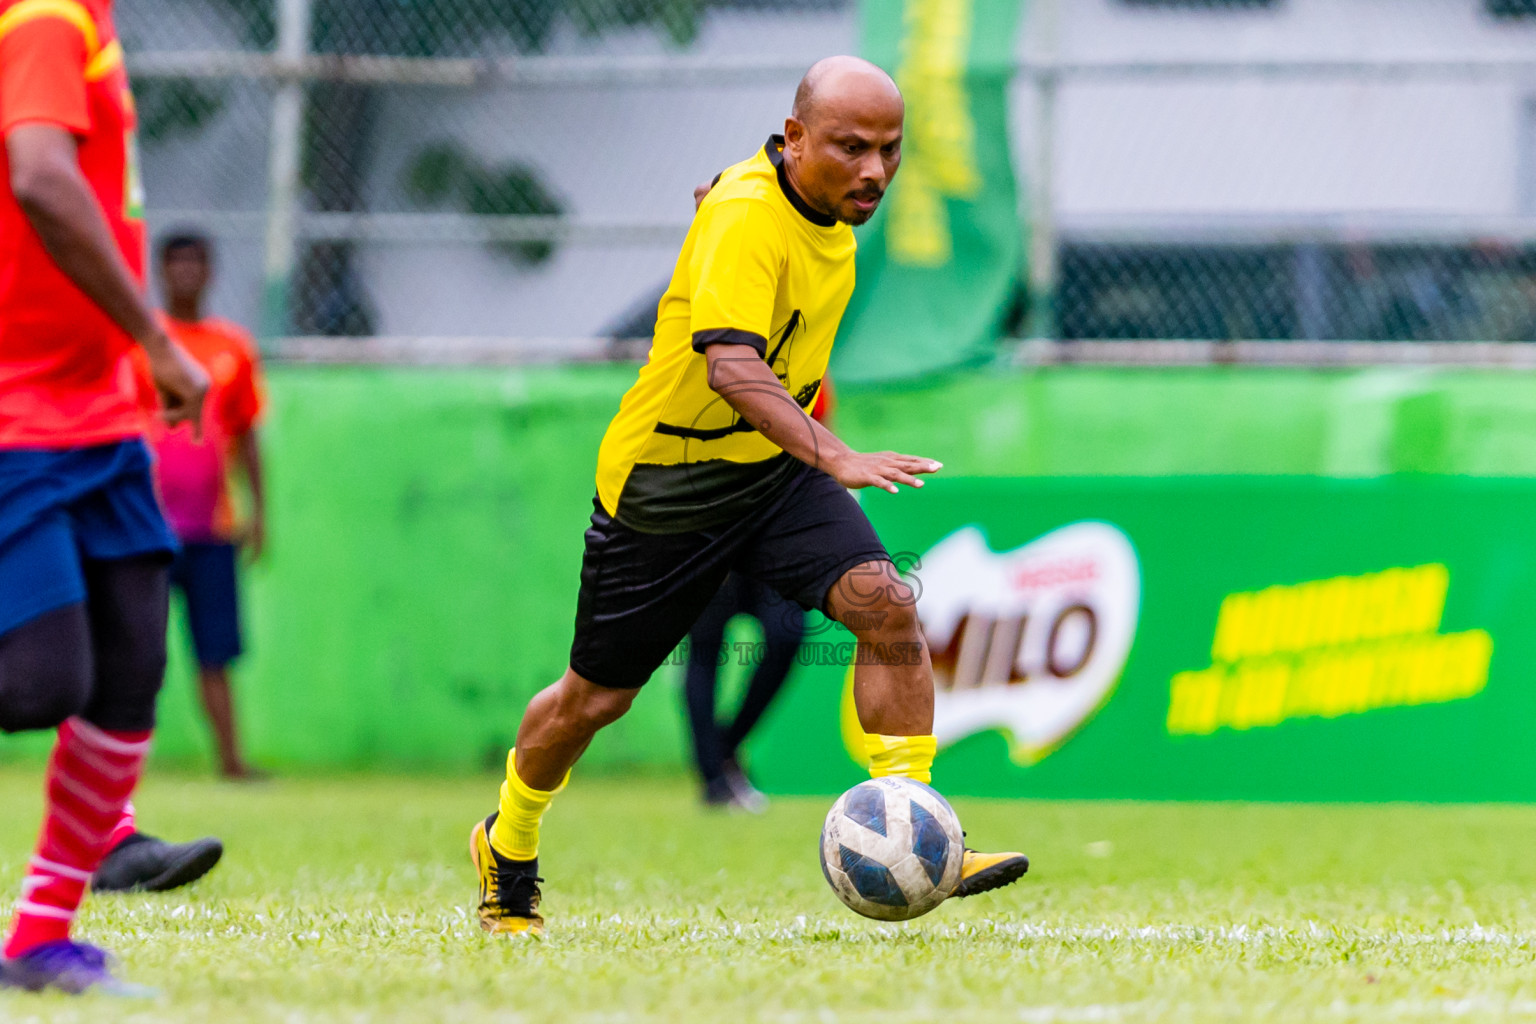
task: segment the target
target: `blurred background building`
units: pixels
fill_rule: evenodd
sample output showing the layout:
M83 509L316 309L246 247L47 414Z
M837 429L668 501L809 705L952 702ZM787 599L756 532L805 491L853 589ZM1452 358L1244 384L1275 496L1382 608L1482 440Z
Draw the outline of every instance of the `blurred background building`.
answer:
M224 256L216 307L274 337L323 335L543 340L541 354L592 354L591 338L642 333L692 211L691 186L746 155L781 124L793 82L817 56L859 49L858 5L836 0L127 0L118 13L139 95L151 229L190 224L217 234ZM1009 330L1054 338L1536 340L1536 5L1527 0L1044 0L1026 5L1009 112L1033 286Z

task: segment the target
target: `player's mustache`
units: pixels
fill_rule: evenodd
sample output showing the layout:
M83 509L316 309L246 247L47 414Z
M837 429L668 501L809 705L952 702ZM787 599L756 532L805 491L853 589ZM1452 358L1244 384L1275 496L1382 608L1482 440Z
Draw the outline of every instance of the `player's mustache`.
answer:
M884 190L875 189L851 192L849 197L859 200L877 201L883 198Z

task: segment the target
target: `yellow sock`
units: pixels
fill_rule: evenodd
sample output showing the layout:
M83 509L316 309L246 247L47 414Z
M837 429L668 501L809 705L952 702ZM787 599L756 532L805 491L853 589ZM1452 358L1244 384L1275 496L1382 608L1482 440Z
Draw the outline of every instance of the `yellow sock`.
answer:
M500 790L499 813L491 831L490 841L493 849L502 856L517 860L530 860L537 856L539 848L539 827L544 813L555 794L564 789L569 780L569 772L554 790L547 791L535 790L522 781L515 768L515 747L508 755L505 781Z
M869 761L869 771L872 778L899 775L925 783L931 783L931 771L937 748L936 739L933 735L913 736L892 736L866 733L865 746Z

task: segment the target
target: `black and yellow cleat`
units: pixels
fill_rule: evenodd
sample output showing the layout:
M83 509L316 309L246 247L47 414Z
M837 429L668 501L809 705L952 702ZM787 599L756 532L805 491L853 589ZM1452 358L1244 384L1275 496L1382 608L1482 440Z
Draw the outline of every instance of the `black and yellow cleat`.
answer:
M481 925L485 931L496 934L543 936L544 920L538 911L541 899L539 883L543 881L537 874L537 858L527 861L516 861L499 855L491 846L489 832L497 817L494 812L490 817L475 824L470 837L470 856L478 876L480 901L477 910Z
M1028 872L1029 859L1021 853L1014 852L996 853L980 853L968 847L964 851L960 880L951 896L962 898L993 890L1012 884Z

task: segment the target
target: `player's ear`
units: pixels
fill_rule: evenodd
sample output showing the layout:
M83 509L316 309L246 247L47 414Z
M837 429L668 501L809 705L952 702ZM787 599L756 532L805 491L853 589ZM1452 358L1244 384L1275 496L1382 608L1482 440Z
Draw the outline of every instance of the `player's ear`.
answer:
M805 125L799 120L792 116L786 119L784 132L785 144L785 149L798 157L806 135Z

